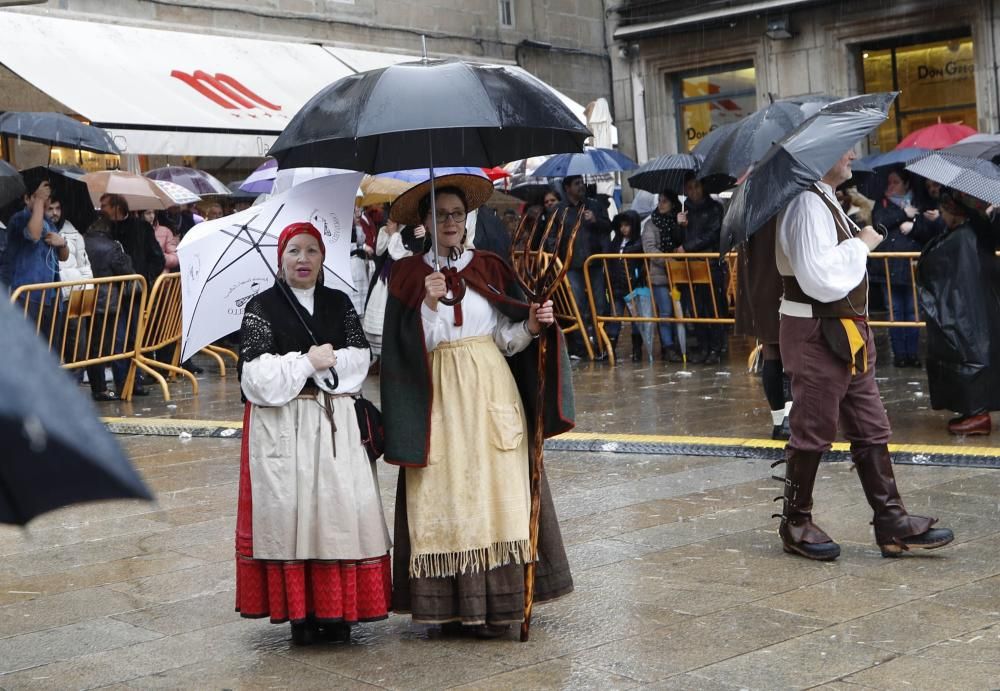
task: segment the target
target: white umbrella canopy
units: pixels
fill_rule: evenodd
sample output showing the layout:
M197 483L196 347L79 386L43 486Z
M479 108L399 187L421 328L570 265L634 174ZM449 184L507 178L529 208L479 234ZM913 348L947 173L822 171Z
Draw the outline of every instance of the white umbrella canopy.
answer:
M182 361L210 343L240 328L244 309L250 298L274 284L274 274L278 268L277 243L281 231L293 222L311 221L322 234L326 248L324 267L324 285L351 294L355 292L351 277L349 258L355 196L363 174L352 172L312 179L249 209L219 219L198 224L187 233L178 248L182 288Z
M166 208L174 203L170 196L151 180L140 175L118 170L114 171L102 171L85 174L82 179L87 185L88 191L95 208L99 206L100 198L105 194L115 194L123 197L128 204L130 210L157 210Z
M154 180L153 182L167 194L176 205L182 205L194 203L201 201L201 197L181 186L175 183L164 180Z

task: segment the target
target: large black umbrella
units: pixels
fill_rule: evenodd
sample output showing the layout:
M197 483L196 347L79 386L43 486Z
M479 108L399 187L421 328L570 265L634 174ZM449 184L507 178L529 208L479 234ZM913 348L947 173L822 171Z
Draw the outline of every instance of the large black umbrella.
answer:
M49 181L53 197L60 200L63 212L63 217L71 222L79 231L84 232L98 216L86 184L80 175L65 167L49 167L39 166L21 171L21 175L28 186L36 186L37 181L43 179Z
M737 190L724 217L721 238L721 248L723 252L744 241L799 194L820 180L846 152L887 118L889 108L896 96L896 92L861 95L828 104L767 151Z
M37 515L69 504L88 501L123 498L152 499L151 495L114 438L100 422L92 404L54 358L23 316L5 300L0 300L0 388L0 447L0 523L25 524Z
M11 202L22 198L25 192L25 187L22 177L14 167L5 161L0 160L0 207L4 207Z
M679 194L683 192L684 180L690 174L696 173L700 169L701 161L701 156L690 154L668 154L648 161L633 172L628 178L629 184L634 188L657 194L665 190L670 190Z
M278 160L281 168L318 166L337 167L373 173L428 167L432 165L489 167L534 155L583 151L583 141L592 134L547 86L523 70L509 66L472 64L456 60L421 60L356 74L340 79L316 94L294 117L268 152Z
M72 118L58 113L42 112L7 112L0 116L0 134L50 145L117 155L121 153L109 134L103 129L82 123Z
M433 188L434 166L466 166L489 167L535 155L583 151L583 141L592 134L546 85L518 67L425 59L417 62L403 63L342 78L319 92L296 114L268 152L284 167L335 167L374 173L429 167ZM430 206L436 223L436 206Z

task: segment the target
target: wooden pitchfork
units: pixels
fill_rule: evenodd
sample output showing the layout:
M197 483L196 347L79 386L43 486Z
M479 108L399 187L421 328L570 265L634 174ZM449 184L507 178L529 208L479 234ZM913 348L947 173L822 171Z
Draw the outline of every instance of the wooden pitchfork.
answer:
M540 237L537 237L538 219L529 221L528 216L522 219L512 238L512 247L524 246L523 252L515 250L512 257L514 273L529 302L541 305L548 301L564 279L572 258L574 242L582 221L585 206L581 204L577 209L576 219L566 238L566 219L568 208L554 214L548 221ZM529 523L530 559L525 566L525 591L524 618L521 626L520 641L528 641L533 602L538 546L540 502L540 479L543 468L545 377L547 360L547 340L543 338L538 341L537 358L537 384L530 484L530 519ZM553 257L547 257L544 247L555 231ZM561 263L556 260L565 240L566 251ZM532 242L537 242L537 250L530 249Z

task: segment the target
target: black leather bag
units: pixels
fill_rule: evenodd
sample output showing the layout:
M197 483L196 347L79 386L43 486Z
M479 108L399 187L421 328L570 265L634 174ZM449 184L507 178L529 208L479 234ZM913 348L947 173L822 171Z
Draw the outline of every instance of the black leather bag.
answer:
M384 429L381 412L371 401L359 395L354 399L362 443L372 463L384 454L385 447Z

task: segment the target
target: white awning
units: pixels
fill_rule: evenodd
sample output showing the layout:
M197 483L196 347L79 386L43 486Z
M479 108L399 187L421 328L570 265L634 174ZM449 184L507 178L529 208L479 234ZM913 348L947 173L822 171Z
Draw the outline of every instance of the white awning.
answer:
M628 40L658 33L684 30L701 24L729 19L750 14L771 12L790 9L802 5L813 4L820 0L757 0L740 4L731 4L702 11L688 11L676 16L661 20L622 26L614 31L613 38L617 40Z
M44 14L0 10L0 64L91 123L109 130L124 154L141 154L262 157L296 112L322 88L346 75L417 59L413 56L357 49L180 32L66 19ZM583 106L552 89L585 124Z
M42 15L0 11L0 61L17 75L94 124L109 129L127 154L262 156L293 115L322 87L354 72L317 45L225 37L77 21Z

